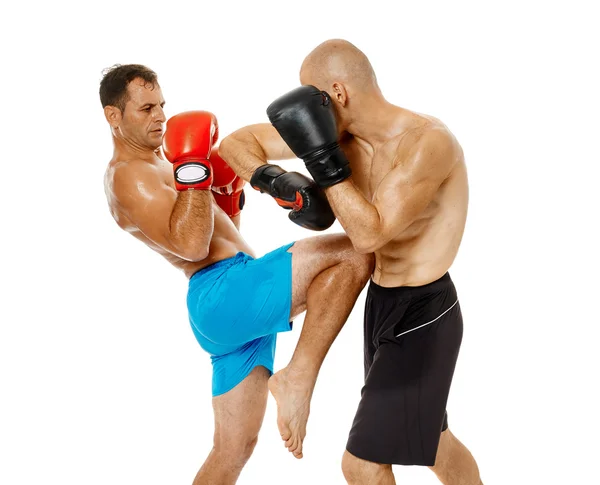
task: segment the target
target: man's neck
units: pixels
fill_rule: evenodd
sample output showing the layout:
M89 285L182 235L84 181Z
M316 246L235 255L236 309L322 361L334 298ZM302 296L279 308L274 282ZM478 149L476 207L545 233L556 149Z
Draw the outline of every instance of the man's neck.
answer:
M364 100L356 110L358 114L349 123L346 131L352 135L357 142L368 145L374 150L402 132L402 128L405 124L404 119L407 113L405 110L388 102L384 99L376 99L372 100Z
M155 162L158 158L162 158L160 155L160 148L153 149L137 144L136 143L113 135L113 143L114 147L113 156L114 159L123 160L133 159L142 160L150 162Z

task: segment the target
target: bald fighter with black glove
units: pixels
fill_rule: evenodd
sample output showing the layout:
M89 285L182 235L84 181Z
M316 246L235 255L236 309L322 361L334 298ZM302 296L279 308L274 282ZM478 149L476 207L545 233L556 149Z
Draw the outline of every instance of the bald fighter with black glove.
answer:
M395 106L384 98L368 58L351 43L337 39L322 43L304 59L300 73L301 86L277 98L266 110L271 124L256 124L237 130L234 141L223 140L228 159L238 174L251 173L267 161L301 157L316 184L323 189L334 214L359 253L375 253L376 263L367 295L364 328L365 383L342 463L345 477L350 485L395 483L391 465L429 465L444 485L481 485L478 468L471 454L448 428L446 405L462 338L462 316L456 290L448 272L457 253L465 226L468 201L468 184L462 148L447 127L437 119Z

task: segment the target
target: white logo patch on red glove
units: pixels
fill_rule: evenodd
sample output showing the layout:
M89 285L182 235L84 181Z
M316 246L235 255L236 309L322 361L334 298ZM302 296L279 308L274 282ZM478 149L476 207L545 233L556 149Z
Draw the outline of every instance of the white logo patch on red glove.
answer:
M175 175L176 179L179 183L186 184L194 184L199 183L205 180L209 177L210 173L206 166L201 164L192 162L181 166L175 171Z

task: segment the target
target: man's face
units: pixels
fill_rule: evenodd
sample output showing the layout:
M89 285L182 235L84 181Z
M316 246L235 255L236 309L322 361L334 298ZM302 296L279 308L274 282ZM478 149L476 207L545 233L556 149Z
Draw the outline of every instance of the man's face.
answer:
M128 86L128 98L119 126L119 130L123 137L139 146L154 150L161 146L163 134L163 125L166 119L163 109L165 103L159 84L153 85L145 82L141 79L134 79Z

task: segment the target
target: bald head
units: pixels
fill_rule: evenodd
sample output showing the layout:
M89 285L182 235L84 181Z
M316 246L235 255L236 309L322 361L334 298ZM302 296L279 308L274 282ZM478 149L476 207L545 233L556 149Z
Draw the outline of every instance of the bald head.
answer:
M376 77L370 62L365 54L350 42L340 39L333 39L324 42L316 47L305 59L301 67L300 74L301 84L311 84L325 90L335 82L340 82L359 92L366 92L379 89L377 85Z

